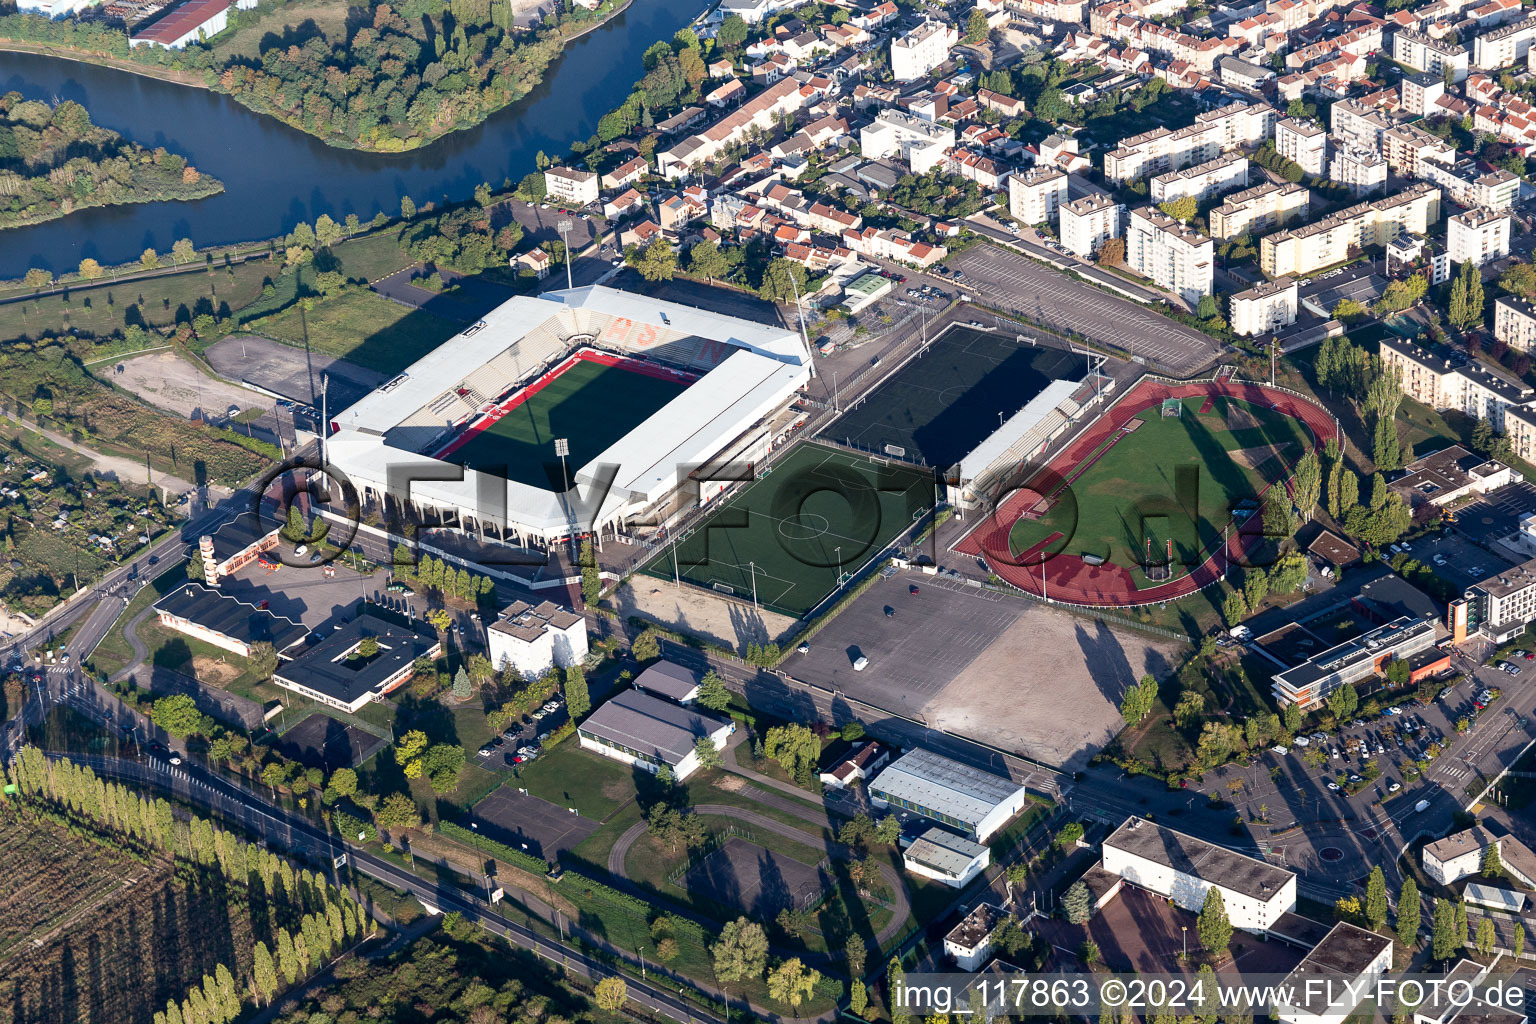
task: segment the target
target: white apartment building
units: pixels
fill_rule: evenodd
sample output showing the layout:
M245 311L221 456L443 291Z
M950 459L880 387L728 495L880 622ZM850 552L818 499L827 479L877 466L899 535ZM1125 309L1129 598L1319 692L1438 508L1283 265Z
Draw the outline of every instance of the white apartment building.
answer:
M1420 165L1419 176L1443 188L1447 198L1464 207L1482 207L1497 211L1509 210L1519 194L1520 179L1509 171L1496 167L1489 171L1483 171L1476 160L1468 157L1449 164L1427 159Z
M588 639L585 619L547 600L536 606L523 601L517 601L503 610L498 620L486 627L490 659L495 669L514 668L526 678L535 678L552 667L562 668L582 664L588 652Z
M906 162L914 174L921 174L946 162L946 154L955 145L955 131L951 125L930 121L898 109L888 109L880 112L873 122L860 130L860 153L869 160L895 156Z
M691 169L707 165L729 146L743 139L755 127L766 129L784 112L797 111L818 98L822 92L810 85L803 85L791 76L775 83L700 133L686 138L670 149L656 154L658 173L673 179L688 173Z
M1526 64L1536 36L1536 17L1532 17L1501 26L1479 36L1473 41L1472 66L1480 70L1492 70L1518 64Z
M1497 848L1505 870L1517 881L1528 887L1536 883L1532 850L1514 836L1495 837L1480 824L1475 826L1426 845L1423 850L1422 861L1426 874L1441 884L1448 886L1465 877L1479 873L1487 849L1492 846Z
M1447 221L1447 253L1452 263L1458 265L1469 260L1477 267L1506 255L1510 252L1511 216L1507 213L1497 213L1489 209L1473 208L1451 217Z
M594 172L564 167L550 167L545 172L546 193L549 198L561 203L580 207L597 201L599 193L598 175Z
M1509 375L1476 361L1463 365L1454 365L1403 339L1388 336L1380 341L1380 354L1385 371L1397 373L1404 394L1437 410L1452 409L1472 418L1487 420L1496 432L1506 432L1506 412L1528 405L1536 394L1536 390ZM1518 430L1510 429L1512 443Z
M1439 216L1440 189L1420 181L1396 195L1356 205L1334 213L1315 223L1266 235L1261 241L1260 254L1261 270L1270 277L1305 275L1349 258L1351 249L1384 244L1401 233L1424 235Z
M1214 244L1211 239L1167 216L1152 206L1131 211L1126 244L1126 265L1194 306L1201 297L1212 293L1213 283Z
M1105 156L1105 176L1118 185L1212 160L1221 152L1259 144L1272 133L1277 116L1273 108L1262 102L1233 104L1197 115L1194 124L1178 130L1159 128L1122 140L1120 147Z
M1512 296L1502 296L1495 301L1494 336L1510 347L1525 352L1531 351L1536 344L1536 305L1530 301Z
M1344 1024L1392 965L1393 939L1345 922L1338 922L1287 977L1279 990L1291 994L1291 999L1275 1006L1274 1015L1283 1024Z
M1352 146L1346 146L1333 153L1329 162L1328 177L1348 187L1353 195L1357 197L1385 188L1388 171L1387 160L1378 151Z
M1327 131L1317 122L1287 117L1275 126L1275 141L1277 153L1298 164L1306 174L1316 177L1324 174L1327 164Z
M959 33L955 26L937 20L928 20L891 42L891 68L897 82L906 82L924 77L947 60L951 49L958 43Z
M1453 68L1453 82L1461 82L1467 77L1471 55L1466 47L1407 28L1398 30L1394 35L1393 46L1393 60L1414 70L1443 76L1447 67Z
M1062 244L1075 254L1084 258L1092 258L1107 240L1122 236L1125 207L1104 194L1094 194L1078 200L1062 203L1059 212L1059 233Z
M1404 75L1400 82L1400 95L1403 107L1410 114L1421 117L1430 113L1446 91L1443 76L1421 72L1409 75Z
M1380 149L1389 167L1408 177L1423 177L1423 168L1430 163L1442 165L1455 163L1455 146L1413 125L1400 125L1383 132L1380 139ZM1361 147L1369 151L1373 147Z
M1309 213L1310 192L1298 183L1275 184L1267 182L1227 197L1223 203L1209 212L1208 221L1213 237L1224 240L1235 238L1247 232L1262 234L1298 221L1305 221Z
M1249 161L1239 153L1221 155L1213 160L1180 170L1167 172L1153 178L1150 184L1150 194L1154 202L1163 202L1188 197L1201 201L1228 192L1246 188L1248 184Z
M1262 935L1282 916L1296 907L1296 874L1138 817L1131 817L1102 843L1103 870L1168 899L1187 911L1200 912L1210 888L1220 891L1229 920L1235 928Z
M1059 207L1068 200L1068 175L1058 169L1047 167L1035 167L1028 170L1010 175L1008 179L1009 213L1017 220L1026 225L1055 222Z
M1249 337L1272 333L1296 322L1299 290L1297 283L1289 277L1282 277L1274 281L1262 282L1249 289L1231 296L1229 321L1235 334Z
M1480 580L1465 591L1464 596L1467 602L1467 627L1469 632L1476 630L1497 643L1502 643L1523 633L1527 625L1536 619L1536 560L1531 560Z
M1382 111L1354 100L1339 100L1330 109L1330 121L1332 132L1341 142L1369 149L1380 149L1382 135L1395 126L1396 122Z

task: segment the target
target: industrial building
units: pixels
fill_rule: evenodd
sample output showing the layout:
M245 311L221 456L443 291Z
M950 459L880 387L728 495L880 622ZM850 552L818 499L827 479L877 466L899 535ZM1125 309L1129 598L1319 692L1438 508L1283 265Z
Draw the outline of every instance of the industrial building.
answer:
M1005 777L983 771L923 749L913 749L882 771L868 786L869 797L877 808L891 807L913 812L948 826L982 844L1021 810L1028 800L1025 787Z
M963 888L990 864L990 848L934 825L903 851L903 864L907 871L922 877L933 879L953 888Z
M578 725L577 732L581 746L605 757L655 773L664 765L668 766L676 779L683 780L700 766L696 749L699 739L706 739L719 751L735 728L734 722L717 718L634 689L626 689L602 704Z

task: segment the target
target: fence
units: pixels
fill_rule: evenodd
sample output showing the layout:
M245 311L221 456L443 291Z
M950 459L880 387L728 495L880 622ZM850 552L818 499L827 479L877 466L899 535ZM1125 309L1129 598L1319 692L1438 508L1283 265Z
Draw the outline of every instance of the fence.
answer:
M732 838L741 838L749 842L756 842L756 835L753 831L729 823L724 830L713 834L702 844L691 852L682 864L673 870L668 876L668 883L679 886L679 880L689 871L722 847Z

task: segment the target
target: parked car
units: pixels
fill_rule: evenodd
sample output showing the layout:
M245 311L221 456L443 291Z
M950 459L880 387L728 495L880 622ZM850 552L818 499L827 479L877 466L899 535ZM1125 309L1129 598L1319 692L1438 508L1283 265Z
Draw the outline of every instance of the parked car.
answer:
M869 665L869 660L867 656L861 655L853 662L854 671L861 672Z

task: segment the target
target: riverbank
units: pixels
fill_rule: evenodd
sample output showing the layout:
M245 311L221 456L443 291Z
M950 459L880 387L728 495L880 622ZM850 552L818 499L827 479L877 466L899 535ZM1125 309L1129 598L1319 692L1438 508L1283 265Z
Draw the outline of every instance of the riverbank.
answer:
M150 68L136 62L108 54L76 48L11 39L0 37L0 52L27 53L126 72L153 80L207 90L209 86L200 75L168 68Z

